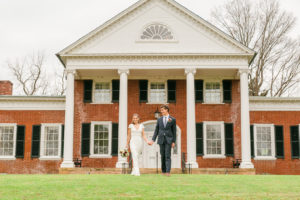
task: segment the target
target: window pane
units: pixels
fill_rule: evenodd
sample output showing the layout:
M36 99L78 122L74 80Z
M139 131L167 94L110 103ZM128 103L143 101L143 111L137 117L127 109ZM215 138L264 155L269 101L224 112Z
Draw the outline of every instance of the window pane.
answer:
M151 83L150 86L150 102L165 102L166 100L166 96L165 83Z
M94 97L96 102L110 102L111 98L110 82L109 84L109 82L106 82L102 83L97 83L95 84Z
M267 126L263 127L257 127L256 131L256 140L257 156L272 156L272 151L271 138L271 127Z
M60 143L59 136L59 126L45 126L44 139L44 146L43 153L44 151L44 156L59 156L59 141Z
M206 125L206 150L208 155L221 155L222 151L221 138L221 125Z
M108 154L109 152L109 129L108 125L95 125L94 128L94 154L100 154L98 155Z
M14 142L13 137L14 139L14 126L4 126L0 127L0 156L13 156Z
M206 87L205 94L205 102L210 103L220 103L221 101L221 96L220 83L218 82L208 82L207 84L206 82L205 89Z

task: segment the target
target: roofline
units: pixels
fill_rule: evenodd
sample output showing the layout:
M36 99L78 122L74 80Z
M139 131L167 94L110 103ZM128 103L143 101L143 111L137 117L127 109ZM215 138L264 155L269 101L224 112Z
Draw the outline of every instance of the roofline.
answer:
M272 102L277 101L277 102L281 101L279 102L288 101L295 101L300 103L300 97L271 97L255 96L249 96L249 101L252 102L265 102L267 101Z
M64 67L65 69L66 67L66 66L63 60L62 61L61 55L57 53L58 54L55 54L61 63Z
M106 56L104 57L111 56L109 57L118 56L249 56L247 57L251 56L252 57L253 55L249 53L243 53L239 54L233 53L164 53L166 52L158 53L154 53L148 52L150 53L101 53L83 54L67 54L59 55L60 59L62 57L83 57L81 56L88 57L99 57Z
M61 56L82 42L87 38L92 36L111 24L121 18L128 13L137 8L141 5L145 3L150 0L139 0L139 1L135 3L112 18L96 28L91 31L59 52L57 55L65 67L64 61L61 58ZM201 17L185 7L174 0L165 0L170 3L174 6L178 8L183 12L190 14L190 16L199 21L203 23L211 29L223 36L225 40L226 38L234 44L243 49L247 52L252 54L253 57L255 53L255 51L244 45L238 41L233 38L232 37Z
M20 96L4 95L0 95L0 101L65 101L65 96Z

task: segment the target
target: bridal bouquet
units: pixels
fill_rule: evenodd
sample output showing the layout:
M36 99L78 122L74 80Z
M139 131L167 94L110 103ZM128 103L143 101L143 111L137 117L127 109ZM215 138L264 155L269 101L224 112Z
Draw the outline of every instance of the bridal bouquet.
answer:
M128 157L129 156L129 152L128 149L124 148L126 149L120 151L120 155L123 157Z

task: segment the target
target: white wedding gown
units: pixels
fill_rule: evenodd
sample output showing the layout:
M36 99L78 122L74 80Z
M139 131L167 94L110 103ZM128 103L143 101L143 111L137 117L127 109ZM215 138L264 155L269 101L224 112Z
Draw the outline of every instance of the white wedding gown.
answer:
M143 124L140 124L137 130L133 124L130 124L129 127L131 130L131 134L130 147L132 156L133 166L132 172L131 175L140 176L139 165L139 156L141 155L143 146L142 131L144 127Z

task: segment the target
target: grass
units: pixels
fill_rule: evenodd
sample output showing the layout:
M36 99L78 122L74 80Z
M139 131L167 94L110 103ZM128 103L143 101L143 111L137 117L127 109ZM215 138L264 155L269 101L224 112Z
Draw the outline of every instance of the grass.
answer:
M168 199L243 199L300 199L300 176L284 176L258 175L254 176L240 175L173 175L170 177L164 177L160 175L143 175L140 177L133 177L129 175L0 175L0 200L20 199L25 200L41 200L45 199L50 200L70 200L74 199L78 200L93 199Z

